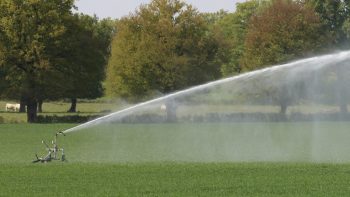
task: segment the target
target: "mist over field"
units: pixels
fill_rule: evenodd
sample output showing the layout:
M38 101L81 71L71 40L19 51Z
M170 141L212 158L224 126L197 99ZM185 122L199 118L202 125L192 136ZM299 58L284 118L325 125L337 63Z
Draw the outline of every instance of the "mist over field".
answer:
M348 130L349 124L345 122L325 122L319 123L299 122L297 123L227 123L169 124L117 124L98 126L90 128L85 131L71 133L64 139L71 162L96 162L117 163L140 162L261 162L300 162L341 163L350 161L350 156L346 153L350 151L349 141L350 137Z

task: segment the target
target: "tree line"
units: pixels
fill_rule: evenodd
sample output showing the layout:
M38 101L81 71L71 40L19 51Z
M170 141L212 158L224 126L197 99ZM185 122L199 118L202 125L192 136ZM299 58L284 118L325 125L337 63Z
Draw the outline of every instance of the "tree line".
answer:
M137 102L161 94L165 94L206 82L269 66L335 50L349 49L350 27L350 0L250 0L236 4L236 10L231 13L220 11L216 13L201 13L191 5L179 0L152 0L149 4L141 5L135 12L116 20L99 20L95 17L79 14L73 14L74 0L51 0L45 1L23 0L0 0L0 7L0 83L0 97L22 100L27 106L28 122L35 122L37 104L45 100L55 100L63 98L72 98L72 112L77 98L95 98L105 94L111 97L121 97L133 102ZM280 111L285 111L286 103L282 103Z
M164 94L213 80L246 72L298 59L349 48L350 23L350 1L346 0L250 0L236 5L236 11L232 13L221 11L214 13L200 13L190 5L178 0L154 0L149 4L141 6L136 12L118 21L117 26L118 32L113 39L111 56L107 69L106 90L108 95L122 97L133 101L148 98L160 93ZM277 105L281 106L281 114L285 114L288 106L293 102L282 93L287 91L282 89L274 91L281 94L275 99ZM347 112L346 106L343 102L340 106L342 112Z

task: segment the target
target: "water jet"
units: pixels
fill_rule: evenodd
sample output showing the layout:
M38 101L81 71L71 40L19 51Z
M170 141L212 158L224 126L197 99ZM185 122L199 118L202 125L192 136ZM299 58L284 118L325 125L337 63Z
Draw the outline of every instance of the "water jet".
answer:
M116 162L145 161L184 161L207 162L282 161L325 162L343 162L350 161L348 140L350 136L347 131L350 116L345 110L350 99L350 65L350 50L337 53L304 59L280 65L273 66L193 87L134 105L64 131L62 133L78 136L80 132L87 132L93 140L86 142L93 151L102 150L96 154L96 161ZM166 121L166 113L161 110L161 106L169 102L176 106L177 121L173 122ZM81 160L92 160L82 155ZM331 145L333 148L324 148Z

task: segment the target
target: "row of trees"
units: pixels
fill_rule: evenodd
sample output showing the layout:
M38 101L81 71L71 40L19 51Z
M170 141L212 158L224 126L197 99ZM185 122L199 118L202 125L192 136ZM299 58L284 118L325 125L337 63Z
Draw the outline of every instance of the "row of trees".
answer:
M346 0L249 0L243 3L238 3L235 13L228 13L221 11L217 13L200 13L190 5L178 0L154 0L149 4L141 6L136 12L118 21L117 26L118 32L113 39L111 56L109 62L106 83L107 94L113 96L120 96L133 101L147 98L159 92L164 94L219 78L257 69L268 66L335 50L349 48L350 22L350 1ZM288 103L279 101L281 112L285 113Z
M164 94L224 77L304 57L327 52L331 50L348 48L350 33L350 0L251 0L237 4L236 12L201 13L190 5L180 0L153 0L148 4L140 6L136 12L116 21L107 19L99 20L95 17L72 13L74 6L74 0L0 0L0 97L19 100L27 106L28 122L35 122L37 105L44 100L54 100L64 98L71 98L73 104L70 111L74 111L76 98L96 98L103 94L103 82L105 81L107 95L122 97L132 101L138 101L160 94ZM283 112L287 107L281 106Z
M237 4L237 12L225 14L217 20L214 24L227 41L230 51L228 54L229 62L221 67L223 76L229 76L240 72L253 70L275 64L287 62L292 60L330 51L349 48L349 27L350 5L349 1L337 0L300 0L296 1L290 0L250 0L246 2Z
M73 100L71 111L75 111L74 106L77 98L96 98L102 95L103 91L101 83L104 78L105 65L108 60L110 42L114 29L114 22L108 19L100 21L95 17L72 13L74 6L74 0L49 0L45 1L27 0L0 0L0 94L1 98L21 100L21 106L27 106L28 122L36 122L37 106L45 100L55 100L63 98L69 98Z
M278 0L272 1L251 1L248 8L239 6L237 12L226 16L228 18L239 18L239 16L249 15L249 23L246 27L245 31L235 29L231 31L231 35L237 35L237 32L243 32L244 41L237 44L242 46L242 53L232 53L236 61L231 63L228 67L238 68L244 71L249 71L276 64L283 63L296 59L302 58L321 53L344 49L349 49L349 33L348 26L350 14L350 2L339 0L306 0L300 1ZM287 84L287 87L282 85L277 92L276 99L276 104L281 106L281 113L285 115L287 106L295 102L296 96L295 92L301 91L302 88L299 83L297 90L294 86L291 90L287 90L288 86L293 86L293 84ZM347 103L349 99L347 89L342 88L339 86L332 86L339 92L334 92L338 98L338 104L341 112L347 113ZM328 75L334 75L337 81L344 83L348 80L340 76L337 70L338 64L333 71L328 72ZM325 81L332 78L326 75L321 77L323 80L322 84L332 84L332 81ZM303 97L301 92L297 98ZM315 95L320 93L314 91ZM221 26L225 28L229 26Z

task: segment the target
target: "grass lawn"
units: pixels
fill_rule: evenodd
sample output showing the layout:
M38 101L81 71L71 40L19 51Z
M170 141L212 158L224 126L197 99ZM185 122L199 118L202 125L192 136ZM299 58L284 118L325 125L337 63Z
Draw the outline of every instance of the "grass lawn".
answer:
M97 102L78 102L77 107L77 113L66 113L70 106L70 103L64 102L43 102L43 113L38 113L38 115L49 116L55 115L60 116L78 115L82 116L93 115L99 115L103 114L120 109L122 107L119 103ZM4 123L24 123L27 121L27 117L26 113L5 112L6 103L16 103L12 101L0 101L0 124L2 118Z
M259 134L261 125L248 124L234 125L214 125L179 125L175 126L171 124L149 125L117 125L98 127L70 134L60 140L66 148L68 162L64 163L30 164L35 152L39 152L44 148L40 143L41 139L49 140L58 131L76 126L71 124L0 124L0 196L155 196L347 196L350 191L350 164L345 163L337 164L330 163L326 164L300 161L270 162L224 162L223 155L214 158L215 152L207 152L211 157L206 157L200 150L205 148L214 149L219 153L227 146L227 142L239 137L235 143L246 148L251 146L243 146L250 143L248 136L264 141L268 140ZM279 147L288 153L292 147L287 141L308 138L302 142L294 142L305 145L302 149L316 150L309 147L308 142L313 136L309 134L301 135L312 128L319 127L325 128L321 133L323 137L319 137L319 141L331 150L329 154L335 154L331 151L344 151L339 157L343 157L348 149L344 146L349 136L344 133L349 127L349 123L326 123L319 125L309 125L305 123L296 123L291 125L275 124L268 125L271 138L281 142L265 149L269 152L271 147ZM311 153L305 154L301 151L295 150L295 154L289 155L290 160L297 156L306 157ZM339 130L330 130L338 137L333 139L325 133L336 125ZM194 156L197 161L186 162L180 153L190 156ZM182 149L171 151L165 147L169 146L173 148L182 144L186 151ZM206 142L210 139L215 142L223 142L204 146L199 143ZM267 144L261 143L252 147L255 151L260 149ZM250 149L240 149L248 155L256 157ZM284 160L279 153L273 153L277 159ZM247 134L236 132L230 132L243 129ZM338 148L333 143L334 139L340 144ZM295 129L297 135L287 134ZM110 159L117 156L126 160ZM140 155L134 160L130 155ZM208 134L216 128L216 134ZM197 140L188 139L194 136L198 137ZM89 157L95 157L99 159L106 158L99 161ZM324 153L323 146L317 147ZM171 158L179 158L179 160L172 161ZM328 143L332 143L335 147L330 147ZM115 139L119 143L112 143ZM222 137L227 136L227 141ZM159 155L160 159L155 158Z

